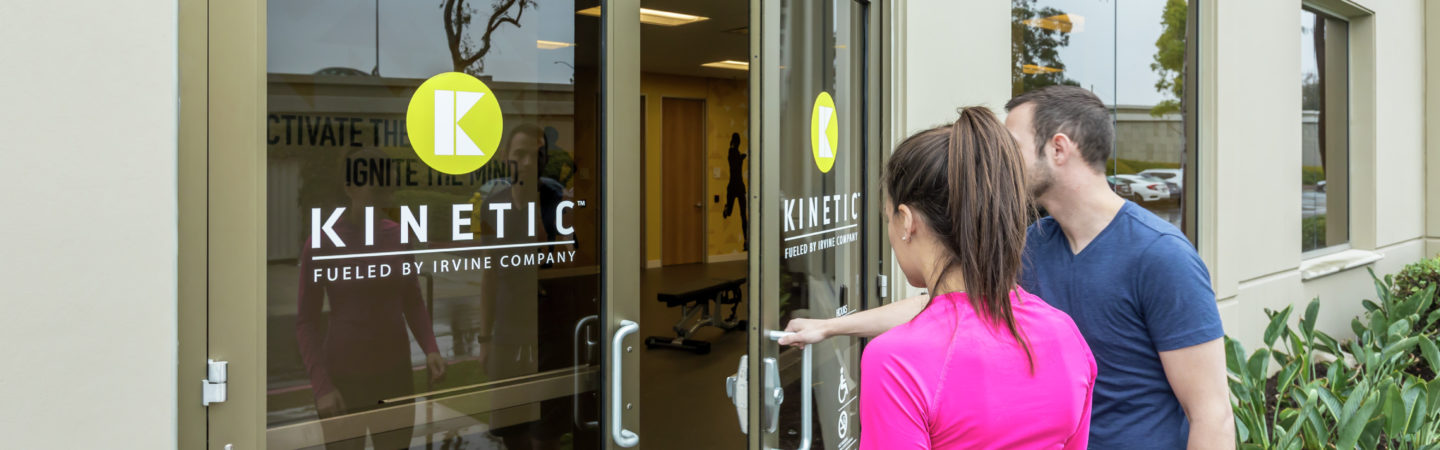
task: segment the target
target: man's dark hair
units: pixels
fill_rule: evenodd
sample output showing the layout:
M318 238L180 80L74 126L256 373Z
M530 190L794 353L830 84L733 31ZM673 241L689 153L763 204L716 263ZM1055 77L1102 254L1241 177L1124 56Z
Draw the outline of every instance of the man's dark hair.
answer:
M1043 154L1043 146L1057 133L1065 134L1078 145L1085 161L1095 168L1102 171L1112 151L1115 133L1111 114L1101 100L1090 91L1076 86L1054 85L1030 91L1013 98L1004 106L1007 112L1025 104L1034 104L1033 124L1038 153Z

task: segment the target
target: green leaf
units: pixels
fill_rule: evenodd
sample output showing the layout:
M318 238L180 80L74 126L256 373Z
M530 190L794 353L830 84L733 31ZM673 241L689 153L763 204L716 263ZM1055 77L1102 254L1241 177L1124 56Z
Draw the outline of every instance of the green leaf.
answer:
M1383 420L1379 417L1373 417L1366 425L1361 434L1361 436L1357 443L1358 448L1365 449L1373 449L1378 448L1383 429Z
M1246 354L1242 344L1238 341L1227 336L1225 338L1226 347L1227 369L1230 373L1238 374L1243 374L1244 363Z
M1423 355L1430 367L1433 373L1440 374L1440 348L1437 347L1433 340L1428 337L1421 337L1419 341L1419 346Z
M1250 433L1249 429L1245 424L1243 420L1236 420L1235 422L1237 437L1237 442L1242 443L1242 444L1248 442Z
M1436 310L1430 313L1426 321L1426 328L1430 328L1434 326L1438 320L1440 322L1440 310Z
M1355 335L1357 339L1364 339L1362 337L1367 330L1363 324L1358 318L1354 318L1351 323L1352 331Z
M1340 402L1330 390L1326 389L1318 389L1317 392L1320 402L1330 412L1331 416L1338 418L1340 417L1342 411Z
M1277 380L1276 390L1278 394L1283 395L1287 392L1294 382L1296 377L1299 373L1301 368L1301 364L1286 364L1283 368Z
M1362 301L1362 304L1366 310L1366 312L1372 312L1376 311L1380 309L1379 305L1372 301L1367 299Z
M1402 436L1409 422L1408 411L1401 397L1400 389L1392 383L1385 391L1384 404L1385 417L1386 425L1385 432L1392 437Z
M1407 430L1411 433L1421 430L1424 426L1426 422L1426 416L1428 412L1428 402L1425 381L1419 381L1406 388L1402 396L1408 410L1408 426Z
M1388 362L1401 353L1407 352L1416 345L1420 338L1412 336L1393 343L1385 347L1381 354L1381 361L1385 361Z
M1363 398L1361 404L1355 409L1353 413L1341 418L1337 449L1352 449L1360 439L1380 402L1377 395L1368 392L1361 395ZM1347 410L1349 410L1349 402L1347 401ZM1358 385L1356 389L1362 389ZM1373 448L1372 445L1365 448Z
M1400 319L1390 325L1387 331L1387 337L1395 338L1409 334L1411 330L1411 322L1407 319Z
M1374 341L1381 344L1387 342L1387 332L1389 325L1388 318L1380 314L1373 314L1369 317L1371 321L1369 330Z
M1317 297L1312 299L1308 305L1300 323L1301 330L1308 342L1313 338L1319 307L1319 298Z
M1265 380L1268 374L1269 350L1261 348L1257 350L1251 357L1247 364L1247 371L1252 380Z
M1287 320L1293 308L1293 304L1276 313L1271 315L1270 321L1265 331L1263 339L1267 347L1273 348L1274 344L1282 331L1287 328Z
M1440 382L1432 380L1427 383L1426 387L1427 393L1426 397L1429 403L1428 410L1433 412L1440 413Z

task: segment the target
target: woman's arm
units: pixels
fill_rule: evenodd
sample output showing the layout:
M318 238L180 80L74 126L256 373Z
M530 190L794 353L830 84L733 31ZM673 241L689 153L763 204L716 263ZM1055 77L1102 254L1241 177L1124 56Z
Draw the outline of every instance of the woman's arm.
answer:
M912 319L922 311L927 301L927 296L922 295L899 300L879 307L832 319L793 319L787 324L786 331L796 333L783 338L779 341L779 345L792 345L798 347L819 342L829 337L840 336L874 337Z

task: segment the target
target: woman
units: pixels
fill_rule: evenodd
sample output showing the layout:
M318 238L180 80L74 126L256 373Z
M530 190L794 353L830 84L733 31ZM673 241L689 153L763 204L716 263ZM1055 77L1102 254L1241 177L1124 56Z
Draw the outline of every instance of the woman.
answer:
M932 296L924 310L912 320L873 339L862 356L860 400L861 449L948 448L1085 448L1088 440L1091 394L1097 372L1092 354L1070 317L1017 286L1030 208L1021 155L1006 129L987 108L964 108L957 122L919 133L900 143L886 166L883 183L887 196L884 207L890 241L897 261L911 286L926 288Z

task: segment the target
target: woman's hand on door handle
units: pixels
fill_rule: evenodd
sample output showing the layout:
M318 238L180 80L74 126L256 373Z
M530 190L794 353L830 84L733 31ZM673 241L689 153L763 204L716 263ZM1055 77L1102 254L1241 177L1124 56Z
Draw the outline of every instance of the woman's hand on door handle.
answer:
M778 345L787 345L802 349L806 345L815 344L829 337L828 320L818 319L792 318L787 325L785 331L793 333L778 339Z

